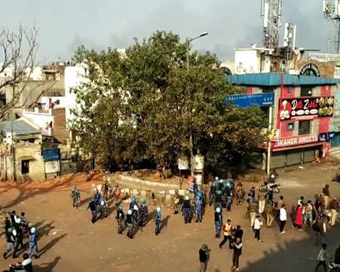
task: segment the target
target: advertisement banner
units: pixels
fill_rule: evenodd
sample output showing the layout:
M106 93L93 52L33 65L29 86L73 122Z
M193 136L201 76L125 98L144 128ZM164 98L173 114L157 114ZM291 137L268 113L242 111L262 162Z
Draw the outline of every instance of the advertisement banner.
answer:
M52 173L56 173L60 171L60 165L59 160L57 161L49 161L45 162L45 173L47 174Z
M280 120L302 120L318 118L327 117L332 117L334 113L334 97L302 97L304 98L285 99L281 99L279 107L280 115Z
M332 125L332 131L336 132L340 131L340 91L336 91L335 93L334 91L334 117Z

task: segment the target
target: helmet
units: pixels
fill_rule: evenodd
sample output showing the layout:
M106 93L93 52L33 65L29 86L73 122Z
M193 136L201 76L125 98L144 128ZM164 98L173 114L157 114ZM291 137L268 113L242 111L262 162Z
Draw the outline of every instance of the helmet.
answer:
M219 177L215 177L215 180L218 181L219 179Z
M132 202L135 202L136 201L136 197L134 195L131 199Z
M217 207L216 210L217 213L220 213L221 212L221 208L219 207Z
M129 214L127 215L132 215L132 210L129 209L127 213Z
M200 247L203 249L207 250L208 248L209 247L205 244L204 244Z
M189 196L185 196L185 200L189 200L190 199Z
M15 221L16 224L20 224L21 222L21 218L16 218Z
M146 204L147 201L145 200L147 199L143 199L142 202L144 204Z
M34 227L32 227L30 231L32 235L33 234L36 233L36 228Z
M9 233L12 233L13 231L13 229L11 227L7 229L8 234Z
M162 210L161 209L160 207L157 207L156 210L158 213Z

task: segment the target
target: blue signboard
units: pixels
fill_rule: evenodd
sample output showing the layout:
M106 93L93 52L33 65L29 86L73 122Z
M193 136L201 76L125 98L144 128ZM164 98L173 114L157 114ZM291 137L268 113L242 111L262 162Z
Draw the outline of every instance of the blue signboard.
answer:
M60 150L58 149L50 149L46 150L43 150L42 155L43 153L43 160L46 161L55 161L60 159Z
M263 107L269 107L274 105L275 99L275 93L270 92L272 93L249 94L241 95L232 95L227 97L226 102L228 104L232 103L239 107L248 107L252 105Z
M319 136L319 141L323 142L325 141L329 141L334 138L335 134L335 132L329 132L325 133L320 133Z

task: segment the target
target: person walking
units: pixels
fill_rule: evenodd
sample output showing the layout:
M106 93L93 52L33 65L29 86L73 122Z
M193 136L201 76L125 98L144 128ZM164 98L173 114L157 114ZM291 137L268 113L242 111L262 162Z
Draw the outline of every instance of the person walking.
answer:
M80 193L78 189L77 190L77 185L74 185L72 190L71 192L71 196L73 203L73 207L78 208L80 203Z
M250 224L253 229L254 226L255 219L256 217L256 213L257 205L255 201L251 203L250 202L249 209Z
M121 234L122 234L125 228L125 214L124 214L122 206L119 206L116 213L116 218L118 226L118 233Z
M184 219L184 223L187 224L187 223L191 223L192 217L192 209L190 200L189 196L185 196L185 199L182 207L182 211Z
M244 233L240 225L237 225L235 232L235 236L234 234L235 239L239 238L242 242L243 237L243 233Z
M3 254L3 258L5 259L7 258L7 254L13 251L13 253L14 255L15 244L15 235L16 233L14 228L10 227L6 229L6 241L7 243L5 252ZM15 258L15 255L12 257Z
M330 203L331 217L330 222L329 222L332 227L334 227L336 223L337 219L339 216L339 202L337 198L335 196L332 201Z
M284 234L285 233L284 229L287 219L287 215L286 206L287 205L283 204L279 211L279 222L280 234Z
M313 220L313 210L314 208L311 200L308 200L308 201L304 208L303 221L305 226L312 226Z
M321 244L324 244L325 242L325 238L327 230L326 221L326 216L322 214L318 217L317 218L312 227L316 234L316 243L319 244L319 240L321 240Z
M323 266L325 272L327 271L327 266L326 262L328 257L327 249L327 245L324 243L323 242L322 246L321 250L320 250L318 255L317 258L318 263L315 269L315 271L319 271L318 270L320 266Z
M220 238L221 230L223 222L223 216L221 212L221 208L219 207L217 207L215 211L214 217L215 225L215 238Z
M268 199L265 207L266 218L267 227L271 227L275 219L274 214L273 202L269 200Z
M207 245L205 244L203 244L200 249L199 252L200 270L200 272L206 272L207 268L207 266L209 259L209 249Z
M260 215L257 215L255 219L254 225L255 239L256 239L260 242L262 242L260 235L260 231L263 224L263 221L262 223Z
M232 244L233 248L233 255L232 257L233 265L231 269L235 269L235 271L238 271L239 269L239 259L242 254L242 250L243 246L242 240L240 238L236 238L236 241Z
M97 206L93 198L89 203L88 207L86 208L89 209L90 209L92 217L91 220L91 221L93 225L96 221L97 217Z
M303 207L302 205L298 205L297 209L296 210L296 214L294 224L294 227L295 225L298 229L298 231L302 231L301 226L302 228L303 220Z
M127 213L126 220L127 227L128 231L127 232L127 236L131 239L133 239L134 233L134 223L135 223L133 218L133 214L131 209L129 209Z
M156 208L155 216L154 221L155 219L155 235L158 235L160 233L161 229L161 222L162 218L161 213L161 208L159 207Z
M329 209L330 197L330 191L329 187L331 187L327 184L326 183L325 187L324 187L322 192L324 197L324 207L325 209Z
M145 227L147 223L148 219L148 208L147 203L145 198L144 200L143 198L142 203L139 208L139 226L141 227Z
M264 212L266 199L264 194L260 193L262 194L259 193L258 206L258 213L261 214Z
M33 226L30 230L29 244L29 248L27 252L30 258L32 254L33 255L34 255L37 260L39 257L38 240L38 236L37 229L34 227Z
M229 218L225 224L224 224L223 228L224 234L224 238L220 244L219 245L220 249L229 239L229 248L232 249L232 244L231 246L232 240L232 236L233 228L232 223L230 219Z

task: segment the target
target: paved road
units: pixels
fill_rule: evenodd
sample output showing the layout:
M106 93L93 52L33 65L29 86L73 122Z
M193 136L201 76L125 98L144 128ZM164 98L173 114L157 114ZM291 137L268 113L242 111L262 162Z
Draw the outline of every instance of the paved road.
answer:
M86 210L86 203L79 210L71 209L70 188L71 180L60 186L48 184L28 184L22 185L0 184L0 206L26 212L29 219L38 226L40 235L39 245L43 254L39 260L33 260L39 271L73 271L86 272L99 271L140 272L144 271L187 272L199 270L198 255L198 249L202 243L206 243L212 250L208 271L230 271L231 263L231 253L228 248L219 249L218 245L220 241L214 238L213 211L209 207L203 223L184 225L181 217L164 208L162 217L167 219L159 237L154 236L154 224L152 220L143 230L139 230L134 239L130 240L124 235L118 235L116 223L114 219L114 207L110 208L111 214L108 218L93 225L90 222L90 212ZM241 271L253 272L262 271L284 272L289 271L312 271L315 264L314 260L319 249L316 245L313 233L307 231L299 232L288 225L286 235L279 235L278 226L263 229L263 243L258 243L254 238L245 214L245 206L233 207L232 213L224 213L224 219L231 218L235 224L241 224L245 229L244 250L241 259ZM280 172L280 182L283 187L283 192L289 205L294 205L301 194L308 198L312 198L315 192L319 193L324 183L329 181L335 170L331 164L325 164L287 172ZM340 242L340 227L332 228L327 238L332 252ZM83 199L89 198L91 192L90 184L79 183ZM331 184L331 192L340 194L340 184ZM13 262L11 258L5 261L0 259L0 267L2 268ZM0 248L5 249L5 240L0 239ZM150 206L150 211L155 207Z

